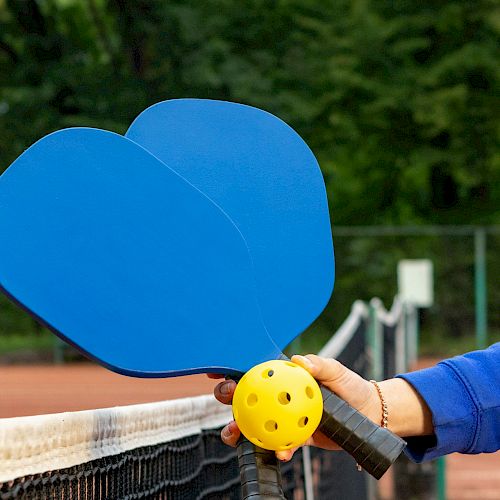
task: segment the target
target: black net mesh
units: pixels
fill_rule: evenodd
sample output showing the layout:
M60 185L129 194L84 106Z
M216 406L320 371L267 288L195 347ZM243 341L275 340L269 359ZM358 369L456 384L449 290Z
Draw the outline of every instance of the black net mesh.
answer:
M123 453L95 460L72 467L20 478L4 483L0 483L0 499L95 500L109 500L113 499L128 500L142 499L175 500L205 499L210 500L239 500L241 496L239 469L235 450L224 445L220 439L220 430L205 430L201 434L153 446L146 446ZM287 499L303 498L304 485L302 461L302 452L298 451L291 462L282 465L283 487Z
M83 499L121 499L125 500L144 499L167 499L171 500L192 499L240 499L239 471L235 451L221 443L219 430L206 430L200 434L153 446L146 446L123 453L95 460L69 468L17 479L0 485L0 499Z
M383 345L383 378L385 379L393 377L396 375L396 331L397 325L382 325Z

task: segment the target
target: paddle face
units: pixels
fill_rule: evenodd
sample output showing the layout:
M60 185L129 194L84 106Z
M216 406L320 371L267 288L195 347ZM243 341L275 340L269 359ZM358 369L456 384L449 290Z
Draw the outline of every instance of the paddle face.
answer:
M266 327L277 345L282 349L316 319L328 301L333 287L334 275L334 260L327 200L323 179L318 165L311 151L300 137L285 123L271 114L252 107L228 102L196 99L182 99L162 102L147 109L137 117L125 135L141 145L202 191L226 212L242 233L248 245L254 265L258 297Z
M169 376L200 372L236 373L245 371L258 362L279 356L279 352L265 331L256 297L252 265L245 242L231 220L204 195L134 142L116 134L94 129L66 129L43 138L18 158L0 178L0 288L72 344L115 371L136 376Z

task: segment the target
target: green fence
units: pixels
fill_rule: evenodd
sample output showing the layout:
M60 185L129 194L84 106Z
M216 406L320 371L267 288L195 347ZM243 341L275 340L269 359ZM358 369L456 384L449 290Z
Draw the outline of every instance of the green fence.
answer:
M431 259L434 265L434 291L435 301L432 307L419 313L422 326L422 352L427 355L447 356L487 345L500 340L500 309L496 306L500 301L500 280L495 278L500 275L500 226L397 226L337 227L333 225L333 233L336 256L336 285L332 299L324 313L310 330L303 335L303 343L314 346L315 339L335 330L348 313L350 305L356 299L368 300L374 296L380 297L387 304L397 292L397 263L403 259Z

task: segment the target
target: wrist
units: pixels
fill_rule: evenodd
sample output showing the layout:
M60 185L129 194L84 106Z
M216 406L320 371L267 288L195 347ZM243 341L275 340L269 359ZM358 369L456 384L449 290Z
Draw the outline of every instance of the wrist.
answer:
M375 385L370 381L366 381L367 388L369 391L369 397L364 407L359 409L359 410L371 420L378 425L381 425L383 417L383 409L381 399L377 389Z
M368 380L376 389L378 397L380 401L381 413L381 417L379 425L384 428L388 428L388 406L381 389L378 382L374 380Z
M388 429L402 437L425 435L433 434L432 415L426 403L410 384L404 380L399 378L395 378L379 382L379 386L387 405L389 417L388 418ZM381 408L379 405L379 416L381 413Z

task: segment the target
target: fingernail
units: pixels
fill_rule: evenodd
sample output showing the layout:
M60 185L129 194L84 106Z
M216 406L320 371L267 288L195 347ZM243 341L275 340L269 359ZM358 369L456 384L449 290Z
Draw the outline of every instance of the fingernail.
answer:
M228 395L231 391L231 382L223 382L225 383L221 384L220 389L221 394Z
M227 426L223 428L222 433L223 437L228 438L230 438L232 436L232 432L229 426Z
M279 460L285 462L287 462L289 459L287 454L283 454L278 452L276 455Z
M308 358L304 356L300 355L297 355L297 356L307 367L312 368L314 367L314 365L312 361Z

